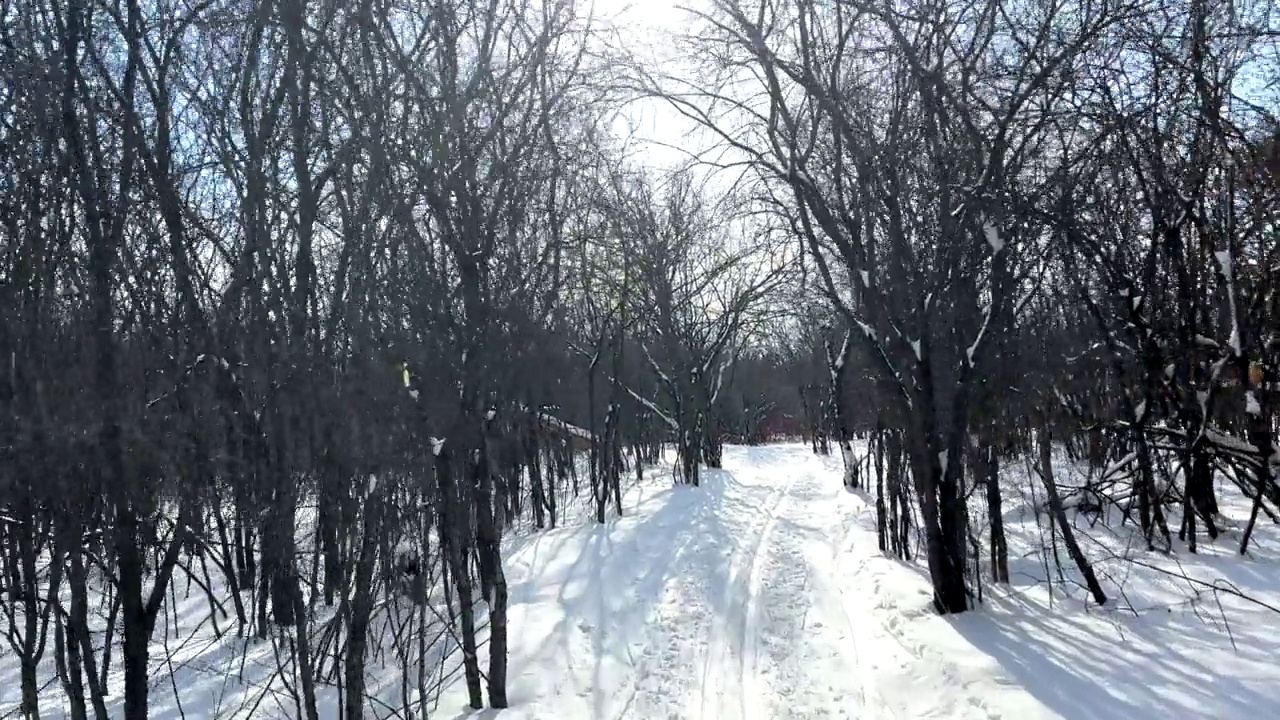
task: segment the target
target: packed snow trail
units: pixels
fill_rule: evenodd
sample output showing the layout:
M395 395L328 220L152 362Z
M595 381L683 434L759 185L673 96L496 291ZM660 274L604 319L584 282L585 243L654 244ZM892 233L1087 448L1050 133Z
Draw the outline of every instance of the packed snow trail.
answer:
M547 532L510 556L508 575L512 583L510 696L512 707L503 718L768 720L774 718L855 718L859 720L1001 717L968 687L967 676L924 647L911 648L894 639L890 626L898 616L927 614L927 588L914 571L879 557L874 536L864 527L866 508L862 499L842 491L838 466L798 445L727 449L724 471L706 471L702 487L664 487L660 482L638 489L625 517L600 525ZM1036 711L1021 717L1057 717Z

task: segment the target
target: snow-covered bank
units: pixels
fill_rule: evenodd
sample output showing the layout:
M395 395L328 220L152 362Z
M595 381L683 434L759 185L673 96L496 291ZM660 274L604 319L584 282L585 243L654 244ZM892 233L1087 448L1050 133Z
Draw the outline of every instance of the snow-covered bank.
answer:
M1008 588L985 586L984 610L948 620L966 644L998 662L1018 685L1028 690L1045 708L1065 718L1087 720L1125 720L1150 717L1213 718L1251 717L1274 704L1280 668L1275 659L1280 649L1280 535L1277 526L1264 517L1259 522L1246 557L1239 556L1241 533L1250 512L1249 499L1220 477L1220 537L1212 542L1201 531L1196 554L1176 538L1180 517L1175 509L1168 521L1174 536L1172 553L1146 551L1136 526L1122 523L1118 509L1106 516L1068 511L1068 516L1110 599L1103 609L1086 602L1083 582L1058 538L1053 537L1047 518L1034 512L1046 502L1044 492L1027 464L1011 463L1001 474L1012 581ZM1083 472L1064 457L1054 458L1068 485L1084 485ZM981 544L986 547L987 526L974 523ZM1054 561L1055 544L1063 570Z

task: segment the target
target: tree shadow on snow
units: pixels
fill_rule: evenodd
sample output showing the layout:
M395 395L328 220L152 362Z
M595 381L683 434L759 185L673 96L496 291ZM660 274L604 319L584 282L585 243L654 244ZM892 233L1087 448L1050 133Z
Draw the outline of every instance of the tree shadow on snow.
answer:
M1266 654L1262 636L1257 645L1236 629L1239 650L1233 650L1227 637L1206 626L1202 618L1185 611L1158 612L1159 616L1125 617L1090 614L1046 614L1045 609L1011 596L995 602L994 612L976 612L950 618L951 624L967 641L996 660L1009 677L1047 707L1070 720L1128 720L1169 715L1180 719L1233 717L1271 705L1274 694L1262 690L1274 681L1274 671L1261 671L1274 661ZM1214 658L1225 652L1245 665L1261 669L1251 683L1241 682L1240 672L1217 673Z
M521 550L526 572L511 588L512 608L528 604L532 613L540 603L554 602L563 612L540 646L526 659L511 659L512 701L534 695L541 667L568 668L579 697L589 694L593 717L631 716L646 717L657 711L644 706L662 701L662 697L640 697L642 689L617 680L644 677L659 681L646 684L663 689L663 697L680 696L679 685L695 682L685 671L695 659L686 654L704 648L710 622L726 622L733 651L740 654L744 639L741 620L749 573L741 572L730 584L731 558L743 540L721 516L739 517L764 512L749 501L750 492L729 492L743 487L730 471L708 470L700 487L675 487L627 509L626 516L572 530L561 530L531 542ZM584 657L584 644L590 647L589 657Z

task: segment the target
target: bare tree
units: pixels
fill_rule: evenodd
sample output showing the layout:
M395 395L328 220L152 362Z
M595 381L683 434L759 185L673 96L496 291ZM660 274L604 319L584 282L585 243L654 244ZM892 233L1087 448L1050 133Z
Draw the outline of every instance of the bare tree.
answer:
M650 373L656 380L656 394L651 396L631 386L627 392L638 403L663 420L676 445L678 482L699 485L700 465L720 467L722 432L716 413L728 368L734 363L740 344L760 318L761 300L778 282L782 271L749 227L736 226L729 221L729 208L696 190L690 174L680 173L671 177L660 192L643 175L615 182L610 232L620 239L619 256L630 260L621 282L625 285L629 316L636 319L637 344Z

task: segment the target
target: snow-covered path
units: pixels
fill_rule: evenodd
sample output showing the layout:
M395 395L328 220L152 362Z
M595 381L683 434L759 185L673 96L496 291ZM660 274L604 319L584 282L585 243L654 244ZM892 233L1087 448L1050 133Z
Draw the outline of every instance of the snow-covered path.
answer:
M696 694L699 717L755 719L775 717L869 717L866 694L859 685L856 646L843 611L834 574L841 526L837 507L822 489L826 474L814 458L793 458L782 471L772 459L778 451L746 450L747 458L730 458L728 473L714 476L734 512L725 516L737 541L730 560L728 582L724 584L726 614L712 622L703 660L705 681Z
M893 622L927 614L926 586L915 571L880 557L867 527L864 501L843 491L836 468L799 445L732 449L725 456L725 471L709 471L701 488L671 488L649 483L646 497L634 498L627 516L604 525L552 531L511 555L508 574L512 582L511 708L503 718L537 718L763 720L771 718L999 718L985 703L990 687L970 687L967 675L926 647L909 648L890 632ZM1020 717L1054 717L1040 711Z

